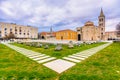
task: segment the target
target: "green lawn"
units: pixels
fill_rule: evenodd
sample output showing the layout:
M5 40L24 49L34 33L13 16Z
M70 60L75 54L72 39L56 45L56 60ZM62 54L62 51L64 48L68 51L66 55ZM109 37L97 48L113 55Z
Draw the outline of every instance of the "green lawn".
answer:
M120 80L120 43L113 43L113 44L99 52L89 58L82 62L77 64L77 65L65 72L60 76L60 80Z
M24 44L13 43L13 45L21 47L32 50L38 52L49 55L54 57L61 58L65 56L73 54L81 51L95 47L106 43L101 42L103 43L97 43L89 45L73 46L75 47L73 49L69 49L68 46L69 45L62 45L63 49L64 50L58 51L53 50L55 49L55 45L51 44L49 44L49 49L44 49L44 46L43 46L40 48L33 47L29 46L27 46Z
M106 48L102 50L94 55L83 61L77 64L68 70L59 75L53 71L45 67L40 64L38 64L35 62L31 60L17 52L1 44L0 45L0 77L8 78L4 80L11 80L10 78L13 77L19 78L16 80L22 80L23 77L27 78L28 77L30 78L26 80L31 80L35 77L40 79L38 80L120 80L120 43L114 43L112 44ZM60 79L55 79L58 78Z
M41 79L39 80L54 80L56 77L57 75L58 74L53 71L43 66L42 65L35 62L31 60L17 52L9 48L4 45L0 44L0 77L8 78L7 80L11 80L10 78L14 77L16 78L17 76L18 80L22 80L22 78L27 77L25 78L29 77L31 78L27 80L33 80L31 79L36 77ZM0 80L2 80L1 78ZM5 80L7 79L3 79Z

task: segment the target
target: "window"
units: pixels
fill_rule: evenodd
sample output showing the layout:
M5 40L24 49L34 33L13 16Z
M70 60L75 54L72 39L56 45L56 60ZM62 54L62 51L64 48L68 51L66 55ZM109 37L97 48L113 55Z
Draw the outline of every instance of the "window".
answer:
M103 33L100 34L103 35Z
M7 29L8 28L3 29L6 31Z
M22 32L21 27L19 28L19 32Z
M103 28L100 29L103 30Z
M103 21L103 18L100 20Z
M17 31L17 28L15 26L15 31Z
M10 28L10 32L12 32L12 28Z

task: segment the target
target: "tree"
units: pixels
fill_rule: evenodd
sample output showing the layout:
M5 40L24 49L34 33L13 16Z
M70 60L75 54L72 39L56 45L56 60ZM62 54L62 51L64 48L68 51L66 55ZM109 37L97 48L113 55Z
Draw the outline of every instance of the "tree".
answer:
M117 33L117 37L120 37L120 22L119 22L116 27Z
M4 39L8 39L7 40L16 38L14 34L11 32L9 34L4 37Z

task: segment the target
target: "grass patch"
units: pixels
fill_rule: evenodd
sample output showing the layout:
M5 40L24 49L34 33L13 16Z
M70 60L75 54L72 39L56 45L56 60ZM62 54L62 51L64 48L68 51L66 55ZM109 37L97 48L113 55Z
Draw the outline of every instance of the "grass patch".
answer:
M101 43L97 43L88 45L87 43L86 45L82 44L81 46L74 46L74 48L70 49L69 50L68 45L62 45L63 49L64 50L58 51L56 51L54 50L56 46L52 44L47 44L49 45L49 49L44 49L44 46L40 48L33 47L29 46L27 46L24 44L12 43L13 45L21 47L32 50L38 52L49 55L54 57L61 58L68 55L74 54L78 52L82 52L81 51L89 49L94 47L99 46L106 43L103 42Z
M34 78L39 78L41 80L54 80L56 78L57 74L53 71L43 66L42 65L35 62L31 60L17 52L9 48L2 44L0 44L0 79L1 80L1 78L3 78L2 80L13 80L12 78L16 78L15 80L17 79L18 80L22 80L24 78L28 79L27 78L29 79L27 80L32 80Z
M74 67L70 69L65 72L60 76L60 80L120 80L120 43L113 43L113 44L104 49L96 54L85 60L80 63L79 63Z
M9 48L4 45L0 44L0 80L1 78L1 77L5 79L3 80L12 80L12 78L17 78L17 80L23 80L23 78L27 79L28 80L34 80L32 79L37 78L39 80L120 80L120 43L114 43L112 44L106 48L100 51L94 55L83 61L79 63L75 66L70 69L59 75L53 71L31 60L26 57L25 57L17 52Z

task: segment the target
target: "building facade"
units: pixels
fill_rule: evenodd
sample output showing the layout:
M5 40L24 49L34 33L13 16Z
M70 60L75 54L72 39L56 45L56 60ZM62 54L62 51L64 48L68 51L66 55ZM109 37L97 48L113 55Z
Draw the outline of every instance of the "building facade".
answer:
M75 40L76 42L77 38L77 32L69 29L65 29L67 30L61 30L56 32L56 40Z
M20 39L32 39L35 38L33 39L38 38L38 28L33 27L29 26L18 25L16 24L10 23L6 23L0 22L0 38L3 39L3 38L11 33L14 34L15 38Z
M102 9L101 8L101 12L99 17L98 18L98 26L95 26L93 22L89 21L85 23L85 25L81 27L77 27L77 40L80 41L94 41L105 40L105 16Z
M100 37L100 27L96 27L93 22L88 21L88 23L87 21L83 27L78 27L77 30L77 35L78 33L77 40L80 41L96 41L101 40Z
M105 32L105 39L108 40L115 40L120 39L120 36L117 35L117 31L108 31L110 32Z
M49 32L43 32L39 33L39 39L51 40L55 40L56 38L56 32L51 32L53 33Z

